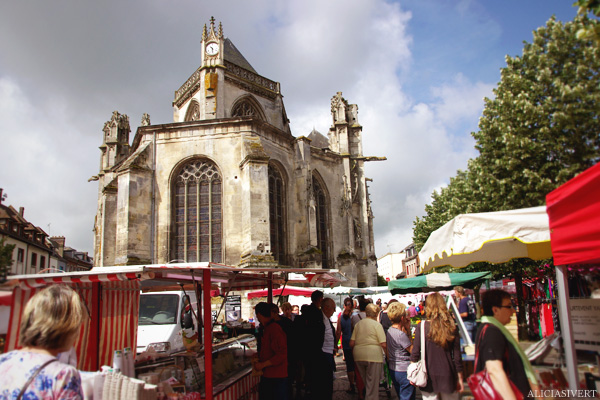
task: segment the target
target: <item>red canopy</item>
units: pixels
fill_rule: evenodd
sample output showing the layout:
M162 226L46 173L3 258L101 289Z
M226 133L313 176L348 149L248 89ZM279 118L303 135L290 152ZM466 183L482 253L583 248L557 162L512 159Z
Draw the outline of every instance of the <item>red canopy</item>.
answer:
M310 297L312 293L317 289L313 288L308 288L300 287L286 286L283 290L283 295L285 296L290 295ZM263 289L265 290L260 290L251 292L246 296L250 299L257 297L268 297L268 289ZM272 290L273 296L277 296L281 295L282 288Z
M12 291L10 292L0 292L0 306L11 306L12 298Z
M551 245L555 265L591 264L600 263L600 162L594 166L586 170L553 191L546 196L547 211L549 218Z

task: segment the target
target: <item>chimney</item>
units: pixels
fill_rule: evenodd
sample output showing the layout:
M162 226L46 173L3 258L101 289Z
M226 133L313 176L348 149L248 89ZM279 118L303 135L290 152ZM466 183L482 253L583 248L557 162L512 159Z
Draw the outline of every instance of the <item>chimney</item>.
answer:
M19 207L19 214L23 219L24 217L24 207Z

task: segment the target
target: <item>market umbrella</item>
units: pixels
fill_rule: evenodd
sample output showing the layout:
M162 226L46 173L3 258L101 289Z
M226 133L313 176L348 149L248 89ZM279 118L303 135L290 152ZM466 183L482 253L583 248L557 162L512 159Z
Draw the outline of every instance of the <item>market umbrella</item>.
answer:
M299 296L310 297L312 293L317 289L313 288L307 288L301 287L285 286L287 287L277 289L273 289L272 293L274 297L284 295L282 296L292 295ZM262 290L255 291L247 293L247 298L250 299L258 297L268 297L268 289L264 289Z
M491 278L491 272L474 272L472 273L433 273L405 279L393 280L388 283L388 287L392 294L398 294L415 293L420 291L424 288L435 289L450 289L456 286L462 286L467 288L471 288Z
M548 219L545 206L530 208L484 213L462 214L457 216L437 230L431 234L419 254L419 259L424 272L436 267L450 265L456 268L461 268L476 262L502 263L515 258L530 258L536 260L548 259L552 257Z
M372 294L377 294L390 293L388 286L371 286L366 288L366 289L371 291L374 293Z
M372 295L377 293L372 290L365 288L346 287L342 286L332 288L326 289L325 288L324 293L330 295L346 295L350 296L363 295Z

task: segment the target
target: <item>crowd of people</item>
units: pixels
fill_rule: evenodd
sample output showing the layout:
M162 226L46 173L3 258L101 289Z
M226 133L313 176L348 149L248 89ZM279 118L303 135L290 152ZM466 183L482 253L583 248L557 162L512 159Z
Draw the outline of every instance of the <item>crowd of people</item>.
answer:
M498 289L488 290L482 296L481 309L483 313L479 326L476 330L475 302L466 295L463 287L455 287L459 313L456 317L450 312L442 295L438 293L429 294L423 302L406 305L394 299L380 305L362 297L344 299L343 308L335 319L337 326L333 326L332 317L336 309L335 300L323 297L323 291L313 291L310 305L302 306L300 315L287 303L282 304L280 316L278 306L261 302L255 307L262 329L255 370L264 372L260 382L259 399L332 399L336 355L343 355L349 384L347 392L362 400L378 400L380 383L389 377L400 400L415 400L417 388L407 373L410 364L420 361L423 353L427 373L426 384L418 388L423 399L458 399L466 386L463 371L461 337L456 318L462 319L467 333L476 345L475 373L486 368L496 389L503 399L517 398L511 383L525 396L538 387L531 365L512 336L504 326L509 323L514 311L509 293ZM417 330L411 322L411 317L421 316Z
M255 306L255 313L260 324L258 354L253 363L254 373L260 375L259 396L260 400L332 399L336 353L343 352L349 383L348 393L355 393L359 399L374 400L379 398L379 386L386 368L400 400L416 399L416 388L408 373L409 366L424 357L427 373L426 383L419 388L423 399L458 399L464 388L464 382L460 335L455 318L450 312L442 295L438 293L429 294L424 303L407 306L393 299L383 310L363 297L344 299L344 308L337 317L337 328L331 322L337 306L332 298L324 298L323 292L316 290L311 294L311 304L302 306L300 314L287 302L280 307L263 301ZM20 328L21 348L0 356L0 398L82 398L81 380L76 367L58 361L59 356L73 347L81 325L89 315L77 292L64 285L52 285L36 294L26 305ZM510 294L502 290L492 289L483 293L481 302L482 316L474 338L476 353L474 369L476 373L486 369L496 390L503 399L516 399L518 392L525 396L539 392L535 374L526 356L506 327L515 312ZM475 321L471 315L475 306L468 301L461 286L454 289L459 300L458 315L465 322ZM421 313L419 328L411 328L411 316ZM341 349L337 348L341 338Z

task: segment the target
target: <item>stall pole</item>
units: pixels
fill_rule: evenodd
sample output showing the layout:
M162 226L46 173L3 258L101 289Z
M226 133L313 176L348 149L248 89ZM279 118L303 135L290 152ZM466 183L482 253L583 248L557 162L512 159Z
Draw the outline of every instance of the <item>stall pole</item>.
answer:
M559 314L561 329L561 335L563 339L563 347L565 354L569 387L570 390L577 390L579 385L576 353L572 331L571 314L569 304L569 289L567 283L567 268L564 264L559 266L555 266L559 298Z
M213 400L213 381L212 348L212 335L213 331L211 307L211 298L210 294L211 284L211 273L210 269L205 269L203 272L203 300L204 338L204 353L205 375L205 400Z
M100 370L99 354L100 350L99 340L100 336L100 283L96 282L92 284L92 302L90 312L90 334L89 343L95 344L93 348L90 348L91 365L97 370Z
M270 272L268 274L268 291L267 302L269 303L273 303L273 283L272 285L273 274L274 273Z

